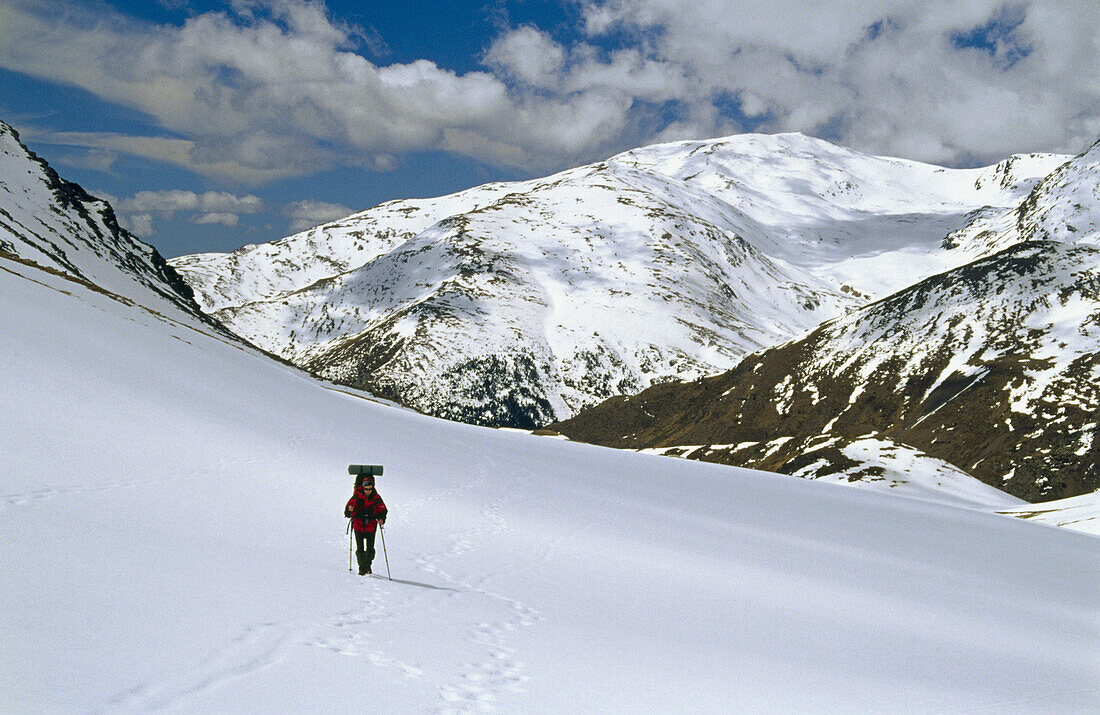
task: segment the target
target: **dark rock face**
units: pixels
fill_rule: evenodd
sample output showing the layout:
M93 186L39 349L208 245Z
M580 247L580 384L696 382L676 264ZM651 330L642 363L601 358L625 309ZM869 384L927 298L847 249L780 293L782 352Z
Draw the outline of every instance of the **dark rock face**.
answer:
M917 448L1015 496L1034 502L1072 496L1100 489L1096 441L1100 405L1100 248L1051 242L1030 242L930 279L842 319L825 324L804 339L754 354L726 374L689 383L658 385L632 398L614 398L551 428L572 438L611 446L637 448L719 445L697 456L710 460L793 474L815 464L815 476L852 469L851 459L837 449L843 444L872 433Z

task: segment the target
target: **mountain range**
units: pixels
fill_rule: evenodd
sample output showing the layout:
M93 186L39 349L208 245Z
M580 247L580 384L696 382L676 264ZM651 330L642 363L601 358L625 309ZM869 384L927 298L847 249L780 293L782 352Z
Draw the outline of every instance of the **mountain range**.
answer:
M271 244L247 246L231 253L186 256L170 262L192 287L202 308L244 338L322 377L378 393L429 414L478 424L531 428L566 418L611 396L632 394L655 384L701 377L731 368L747 354L788 341L833 318L974 257L944 247L944 236L963 229L973 217L1014 209L1043 177L1070 157L1051 155L1017 156L985 169L953 170L909 161L868 156L797 134L740 136L704 142L680 142L643 148L542 179L482 186L442 198L393 201Z
M311 371L461 421L531 427L571 414L552 428L576 439L749 466L806 477L941 494L991 503L972 478L1032 502L1096 491L1098 474L1097 245L1100 148L1075 156L1021 155L984 169L961 171L861 155L797 134L651 146L541 180L480 187L439 199L397 201L271 244L169 262L118 225L111 207L60 176L21 144L13 128L0 124L0 254L238 342L220 323Z
M332 712L574 712L774 712L1097 711L1098 670L1096 537L1030 520L1100 531L1095 498L1033 507L984 485L917 499L689 460L671 459L437 419L322 380L263 354L198 315L150 247L111 227L109 207L59 180L11 137L0 157L0 207L5 211L0 256L0 544L1 711L17 712ZM372 578L349 573L349 542L342 513L352 488L348 462L385 465L377 486L390 508ZM1030 257L1030 242L1011 260L1044 262L1056 272L1076 248ZM930 286L929 300L948 288Z

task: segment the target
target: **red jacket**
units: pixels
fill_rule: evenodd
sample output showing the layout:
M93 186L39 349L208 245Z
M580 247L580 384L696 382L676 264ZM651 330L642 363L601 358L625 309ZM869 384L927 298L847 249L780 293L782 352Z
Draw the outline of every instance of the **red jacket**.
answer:
M351 517L353 530L360 533L374 533L378 521L385 521L387 513L386 505L378 494L376 490L367 495L361 488L356 488L345 508L345 517Z

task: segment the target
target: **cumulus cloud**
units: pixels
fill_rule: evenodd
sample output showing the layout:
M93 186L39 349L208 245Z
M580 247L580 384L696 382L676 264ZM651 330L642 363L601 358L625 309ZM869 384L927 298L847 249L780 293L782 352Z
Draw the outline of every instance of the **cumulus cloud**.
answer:
M199 193L183 190L166 190L164 191L140 191L132 197L118 201L117 208L124 211L157 213L169 216L182 211L210 213L255 214L263 210L263 201L255 195L238 196L231 193L210 191Z
M231 227L239 224L241 215L257 214L264 210L264 203L259 197L252 195L238 196L228 192L209 191L201 193L183 190L166 190L162 191L141 191L131 197L122 199L104 196L118 212L121 224L136 235L149 236L154 234L154 218L172 220L182 213L185 220L198 224L218 224Z
M291 219L289 227L292 232L297 233L318 225L340 219L353 214L353 210L343 205L312 200L303 200L288 204L282 209L283 214Z
M219 224L232 227L238 225L240 219L239 215L231 213L223 213L215 212L202 214L194 219L194 223L201 224Z
M144 213L118 214L121 225L135 235L142 237L148 237L155 234L154 221L152 214Z
M191 17L182 26L152 25L99 6L31 0L8 0L0 24L0 67L75 86L154 117L160 126L187 139L155 141L147 150L172 155L172 160L202 173L217 174L227 165L264 181L274 173L307 173L353 155L351 163L388 165L401 152L428 149L448 150L446 129L476 129L485 133L507 125L514 107L504 83L485 71L459 75L424 60L379 67L355 51L356 31L330 20L322 3L291 0L233 3L234 12L209 12ZM523 146L532 128L519 122L510 130L512 146Z
M625 74L625 86L616 78L570 84L559 92L545 92L558 71L563 81L579 73L584 46L566 48L532 27L506 31L485 59L489 70L459 74L425 59L379 66L357 51L358 31L333 21L319 1L275 0L232 3L233 11L198 13L179 26L150 24L97 5L26 0L7 0L0 28L0 67L81 88L107 100L140 110L175 137L127 137L103 134L71 134L66 138L79 145L93 145L164 160L207 175L258 183L290 174L306 174L338 163L387 169L404 152L436 150L467 154L487 163L534 169L557 168L632 145L638 137L630 116L639 67L609 63L610 72ZM536 61L522 55L540 46L546 53ZM565 67L567 53L577 61ZM586 63L595 71L598 60Z
M512 78L525 85L547 88L556 85L560 80L565 61L565 49L545 32L531 26L526 26L502 35L490 46L485 56L487 63L507 76Z
M379 65L359 51L365 33L332 19L323 3L305 0L237 0L228 11L198 13L181 25L154 25L96 6L40 0L0 0L0 67L85 89L107 100L145 112L172 138L70 133L73 144L147 156L209 175L256 183L342 164L387 169L406 151L441 150L528 170L560 168L656 139L701 138L745 130L804 131L871 152L953 164L993 161L1017 150L1080 151L1100 134L1100 17L1092 0L901 1L695 0L687 11L682 0L576 0L583 23L569 32L532 26L503 27L482 55L485 70L458 74L427 60Z
M1100 16L1093 3L1044 0L910 3L900 1L815 3L781 0L767 3L697 0L689 13L676 0L586 0L583 9L587 28L594 37L618 31L648 38L648 56L696 80L680 96L690 106L710 104L722 96L736 99L744 116L763 119L759 128L768 131L798 130L825 136L867 151L947 163L990 161L1017 150L1080 151L1100 134L1100 46Z

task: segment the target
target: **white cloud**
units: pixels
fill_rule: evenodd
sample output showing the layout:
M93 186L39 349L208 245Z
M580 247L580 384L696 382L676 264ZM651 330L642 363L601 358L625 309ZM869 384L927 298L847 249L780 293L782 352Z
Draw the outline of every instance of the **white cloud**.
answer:
M553 35L544 27L505 28L482 56L488 71L457 74L426 60L380 67L355 50L358 30L331 20L322 3L303 0L237 0L233 12L205 12L178 26L148 24L97 6L36 0L7 0L0 11L0 67L82 88L110 101L144 112L174 138L69 133L70 143L166 161L206 175L256 183L342 164L389 169L403 152L430 150L457 151L491 163L541 170L587 161L654 139L694 138L737 132L739 120L766 131L797 130L838 140L861 150L948 163L992 161L1019 150L1079 151L1100 136L1100 16L1091 0L865 1L699 0L578 0L584 20L572 35Z
M688 13L677 0L591 0L583 6L588 29L595 34L620 31L649 38L648 57L695 79L695 87L680 91L680 99L693 106L712 103L718 94L740 99L745 115L765 117L764 131L797 130L824 135L863 150L946 163L995 160L1017 150L1081 151L1100 134L1100 47L1100 16L1093 2L975 0L967 3L898 1L814 3L779 0L767 3L696 0Z
M162 191L140 191L131 198L118 200L117 208L124 211L156 213L170 216L178 212L185 211L209 213L256 214L264 209L263 201L255 195L238 196L231 193L210 191L199 193L183 190L166 190Z
M219 224L232 227L239 225L239 215L232 213L221 213L215 212L202 214L194 219L194 223L199 224Z
M355 211L343 205L311 200L303 200L287 204L281 212L290 219L290 230L294 233L300 232L321 224L338 220L351 215Z
M267 167L246 165L219 151L219 141L207 138L200 141L148 136L137 136L106 132L59 132L30 127L20 127L20 134L26 138L50 144L91 148L93 152L123 153L186 168L202 174L230 180L256 184L302 173L300 164L295 165L288 162L272 166L270 161ZM334 163L330 153L320 148L308 156L308 165L319 168L326 168ZM302 154L306 147L301 145L299 153L293 155L296 160L305 160ZM285 146L283 157L291 153Z
M93 148L83 153L64 155L57 159L58 163L67 166L82 169L87 169L103 173L111 173L111 169L118 158L117 152L101 148Z
M291 174L304 174L339 163L390 168L394 157L409 151L438 150L468 153L485 162L544 170L587 159L633 143L622 136L634 98L628 89L604 82L545 96L518 85L517 75L540 84L551 82L562 49L537 30L519 31L495 53L504 63L495 71L457 74L426 60L378 66L354 51L354 30L329 21L321 4L295 0L237 3L238 15L212 11L189 18L183 26L153 25L95 6L34 0L10 0L0 27L0 67L79 87L153 117L161 128L184 138L135 138L108 134L69 136L70 141L162 159L207 175L259 182ZM550 48L550 62L523 60L519 53L534 42ZM512 48L505 63L505 44Z
M218 224L226 226L238 226L241 215L257 214L264 210L264 203L259 197L252 195L238 196L228 192L209 191L201 193L184 190L165 190L161 191L141 191L131 197L121 199L107 195L102 195L114 207L123 226L140 237L154 235L154 219L173 220L179 214L185 214L184 219L197 224Z
M488 64L510 77L525 85L548 88L558 83L565 61L565 49L552 39L549 34L528 25L502 35L492 44L486 53L485 58Z
M148 213L131 213L129 214L119 214L118 217L122 226L135 235L141 237L148 237L154 235L154 220L152 215Z

